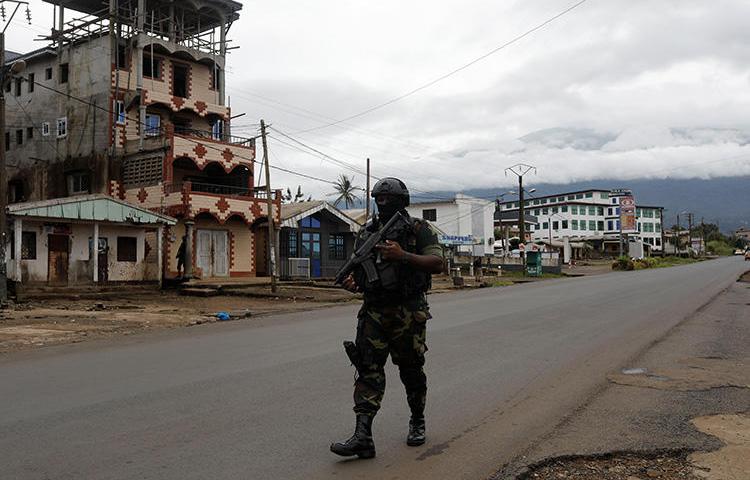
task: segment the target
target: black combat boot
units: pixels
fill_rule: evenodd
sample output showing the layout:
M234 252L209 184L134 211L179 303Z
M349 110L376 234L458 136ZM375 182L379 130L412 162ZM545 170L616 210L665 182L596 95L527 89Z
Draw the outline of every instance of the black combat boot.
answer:
M330 446L330 450L335 454L348 457L356 455L360 458L371 458L375 457L376 453L371 430L373 418L374 417L362 414L358 414L356 418L356 424L354 433L347 441L334 443Z
M409 431L407 437L407 445L412 446L419 446L424 444L426 440L425 431L426 426L424 416L412 416L409 423Z

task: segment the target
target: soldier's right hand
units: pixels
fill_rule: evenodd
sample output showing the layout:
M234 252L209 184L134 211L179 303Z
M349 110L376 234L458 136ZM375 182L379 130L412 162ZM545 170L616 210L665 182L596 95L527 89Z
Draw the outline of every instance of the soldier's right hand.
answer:
M344 288L349 291L355 293L359 291L359 288L355 281L352 274L351 276L351 274L346 277L342 283L343 288Z

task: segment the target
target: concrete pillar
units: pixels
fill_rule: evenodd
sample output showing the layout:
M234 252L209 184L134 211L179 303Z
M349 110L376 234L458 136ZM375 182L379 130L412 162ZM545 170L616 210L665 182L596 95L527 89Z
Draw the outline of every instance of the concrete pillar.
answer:
M93 228L93 243L91 255L93 256L92 260L93 268L93 281L96 285L99 281L99 260L98 256L99 236L99 226L98 222L95 222Z
M164 226L160 224L158 228L157 237L157 263L158 277L159 287L162 288L163 284L164 273L163 252L163 246Z
M186 233L185 261L184 268L184 276L187 278L191 278L193 275L193 249L194 227L194 222L189 220L185 221Z
M571 252L570 239L568 236L564 236L566 237L563 237L563 261L566 265L570 263L571 256Z
M17 216L14 220L14 273L13 280L19 283L21 282L21 270L22 248L22 219Z

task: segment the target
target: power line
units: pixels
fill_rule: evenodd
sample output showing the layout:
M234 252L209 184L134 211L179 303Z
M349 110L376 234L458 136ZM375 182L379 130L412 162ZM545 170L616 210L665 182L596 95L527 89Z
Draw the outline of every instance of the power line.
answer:
M384 102L368 108L358 113L337 121L320 126L296 132L294 134L299 134L321 129L340 124L360 117L380 109L404 99L436 84L464 70L481 61L514 44L577 8L589 0L580 0L580 1L541 23L488 52L461 66L439 77L398 96Z

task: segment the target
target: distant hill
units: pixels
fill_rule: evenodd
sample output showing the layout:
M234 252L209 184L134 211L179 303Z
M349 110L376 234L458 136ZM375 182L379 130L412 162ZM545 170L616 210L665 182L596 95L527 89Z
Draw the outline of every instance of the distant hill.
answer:
M750 176L717 178L705 180L699 179L646 179L622 181L615 179L609 179L563 184L537 184L533 182L533 176L528 176L528 188L536 188L535 196L551 195L557 193L595 188L603 189L628 188L633 191L637 204L665 207L665 226L670 227L676 223L676 214L685 211L693 212L697 223L703 218L707 223L717 223L723 232L728 233L741 226L750 227ZM492 189L473 189L462 192L468 195L485 198L491 198L498 193L508 191L508 187ZM450 196L454 192L430 192L437 196ZM414 195L414 202L426 197L424 195ZM685 222L685 216L681 216L681 225Z

